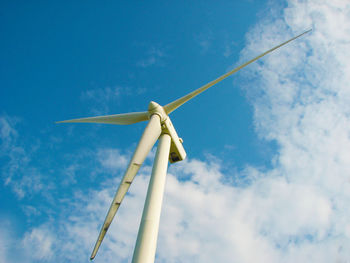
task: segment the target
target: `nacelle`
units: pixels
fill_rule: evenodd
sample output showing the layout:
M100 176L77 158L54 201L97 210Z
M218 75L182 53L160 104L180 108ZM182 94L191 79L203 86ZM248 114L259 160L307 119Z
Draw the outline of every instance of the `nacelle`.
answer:
M169 158L170 163L173 163L184 160L186 157L186 153L182 144L183 143L182 139L178 137L177 133L169 117L167 117L165 121L162 124L163 133L166 133L170 135L171 139L171 145L170 149Z

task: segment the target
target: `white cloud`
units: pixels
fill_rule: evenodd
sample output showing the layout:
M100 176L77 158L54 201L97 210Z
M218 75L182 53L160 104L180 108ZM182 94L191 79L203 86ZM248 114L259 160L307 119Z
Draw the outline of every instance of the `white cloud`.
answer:
M5 217L2 215L0 219L0 263L7 263L24 262L25 260L23 249L20 244L21 242L16 235L16 230L15 232L16 227L11 217Z
M284 206L294 209L301 215L294 214L290 218L291 222L287 225L279 225L287 218L277 220L273 226L279 237L283 237L284 229L295 230L287 234L298 241L286 246L282 261L292 262L305 261L306 257L312 255L311 261L326 262L350 260L350 256L344 249L350 246L346 232L350 218L350 214L344 211L344 205L350 201L349 189L350 185L349 167L350 147L350 107L348 102L350 79L348 75L350 52L345 46L350 44L349 32L350 26L350 5L344 1L321 2L317 1L289 1L289 5L284 11L284 17L277 22L265 21L253 29L248 36L248 46L243 53L245 57L249 54L256 54L290 37L312 26L313 32L270 55L261 62L249 67L247 75L252 79L251 86L246 87L254 109L256 129L262 138L276 141L280 148L275 168L272 172L283 178L287 183L284 188L286 194L298 185L303 189L302 193L298 191L283 201ZM301 202L300 207L293 207L288 200ZM309 207L313 208L312 213L308 213ZM280 203L278 198L274 205ZM314 254L317 250L318 259ZM326 245L328 250L322 250ZM307 234L304 239L302 233ZM286 217L286 213L280 213Z
M108 149L99 149L97 153L97 158L98 160L101 164L103 168L106 168L111 170L114 171L118 169L125 168L128 163L128 161L127 156L122 155L119 150L110 148Z
M44 226L39 227L34 229L26 234L23 239L22 243L23 247L27 250L26 253L34 260L44 261L48 261L52 258L54 254L53 247L55 242L57 242L57 238L54 234L54 231L51 231Z
M171 167L167 182L158 243L158 259L162 262L211 262L215 260L222 262L280 262L282 258L290 261L301 253L308 257L321 247L315 245L321 241L328 235L331 228L331 204L317 189L302 185L289 183L282 177L270 175L265 178L261 178L249 187L244 188L232 186L222 182L224 176L220 171L221 167L216 163L207 163L195 160L191 160ZM60 254L62 259L82 262L90 253L120 178L107 183L105 189L76 194L67 204L67 209L61 212L62 218L35 228L26 235L25 240L35 239L34 245L44 241L47 247L32 259L33 260ZM134 182L107 235L96 258L96 262L108 262L112 260L119 262L129 261L131 257L145 196L147 186L150 167L144 167ZM49 237L55 236L55 248L51 244L51 237L47 240L41 238L44 229ZM180 181L177 177L189 179ZM323 251L329 253L329 249Z

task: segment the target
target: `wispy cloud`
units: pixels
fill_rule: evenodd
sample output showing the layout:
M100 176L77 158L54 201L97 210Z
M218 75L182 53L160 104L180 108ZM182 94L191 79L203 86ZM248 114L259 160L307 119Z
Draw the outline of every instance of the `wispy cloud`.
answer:
M223 56L227 58L231 56L233 52L232 49L237 46L237 43L235 41L231 41L226 43L225 42Z
M136 88L117 86L112 87L98 88L88 89L81 93L80 98L83 102L87 102L89 107L90 114L95 115L101 115L110 113L110 109L116 105L120 104L122 99L130 95L141 94L145 92L144 88Z
M203 54L207 53L210 48L212 44L212 33L210 30L207 30L207 31L196 35L195 38L197 42L200 47L200 52Z
M17 139L18 134L16 130L14 129L14 125L18 122L18 118L12 118L6 115L4 115L0 117L0 129L1 149L1 153L3 154L9 151L13 142Z
M166 56L166 54L164 48L153 46L151 47L150 47L146 54L145 58L142 59L137 62L137 66L144 68L149 67L154 65L163 66L164 64L164 59Z
M0 117L0 145L1 153L0 157L6 158L7 160L3 166L1 172L5 185L10 185L19 198L22 198L29 194L35 193L41 191L44 187L42 180L42 176L39 170L30 165L31 153L25 149L25 147L18 142L18 133L15 127L19 120L5 115Z
M92 114L98 115L102 114L106 114L109 110L110 104L113 103L118 103L124 93L128 93L128 89L120 87L116 86L118 87L110 87L91 89L84 91L81 95L81 100L89 102L89 108Z

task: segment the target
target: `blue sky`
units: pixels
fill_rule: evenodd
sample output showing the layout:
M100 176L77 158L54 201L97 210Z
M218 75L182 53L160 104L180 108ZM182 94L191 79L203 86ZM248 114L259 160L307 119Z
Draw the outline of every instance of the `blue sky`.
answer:
M243 62L309 28L313 28L313 32L278 50L207 91L170 115L188 155L187 161L170 166L163 207L156 262L269 262L347 262L350 258L350 215L347 210L350 199L349 156L350 137L349 78L349 18L350 6L344 0L325 4L315 0L293 1L247 1L203 1L199 3L158 1L144 3L130 2L47 3L1 2L0 83L0 161L1 173L0 196L0 262L87 262L113 195L146 123L124 126L81 124L55 124L55 121L81 117L146 110L149 102L153 100L163 105L197 88ZM107 235L96 258L96 262L130 262L154 154L153 149L136 178Z

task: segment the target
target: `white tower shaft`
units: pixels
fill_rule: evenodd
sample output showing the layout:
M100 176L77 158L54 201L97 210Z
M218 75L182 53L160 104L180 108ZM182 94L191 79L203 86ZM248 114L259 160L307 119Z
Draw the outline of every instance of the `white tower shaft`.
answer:
M151 176L144 208L136 243L133 256L132 263L153 263L155 258L156 249L159 225L161 210L167 171L170 146L171 144L171 137L167 134L162 134L160 137Z

